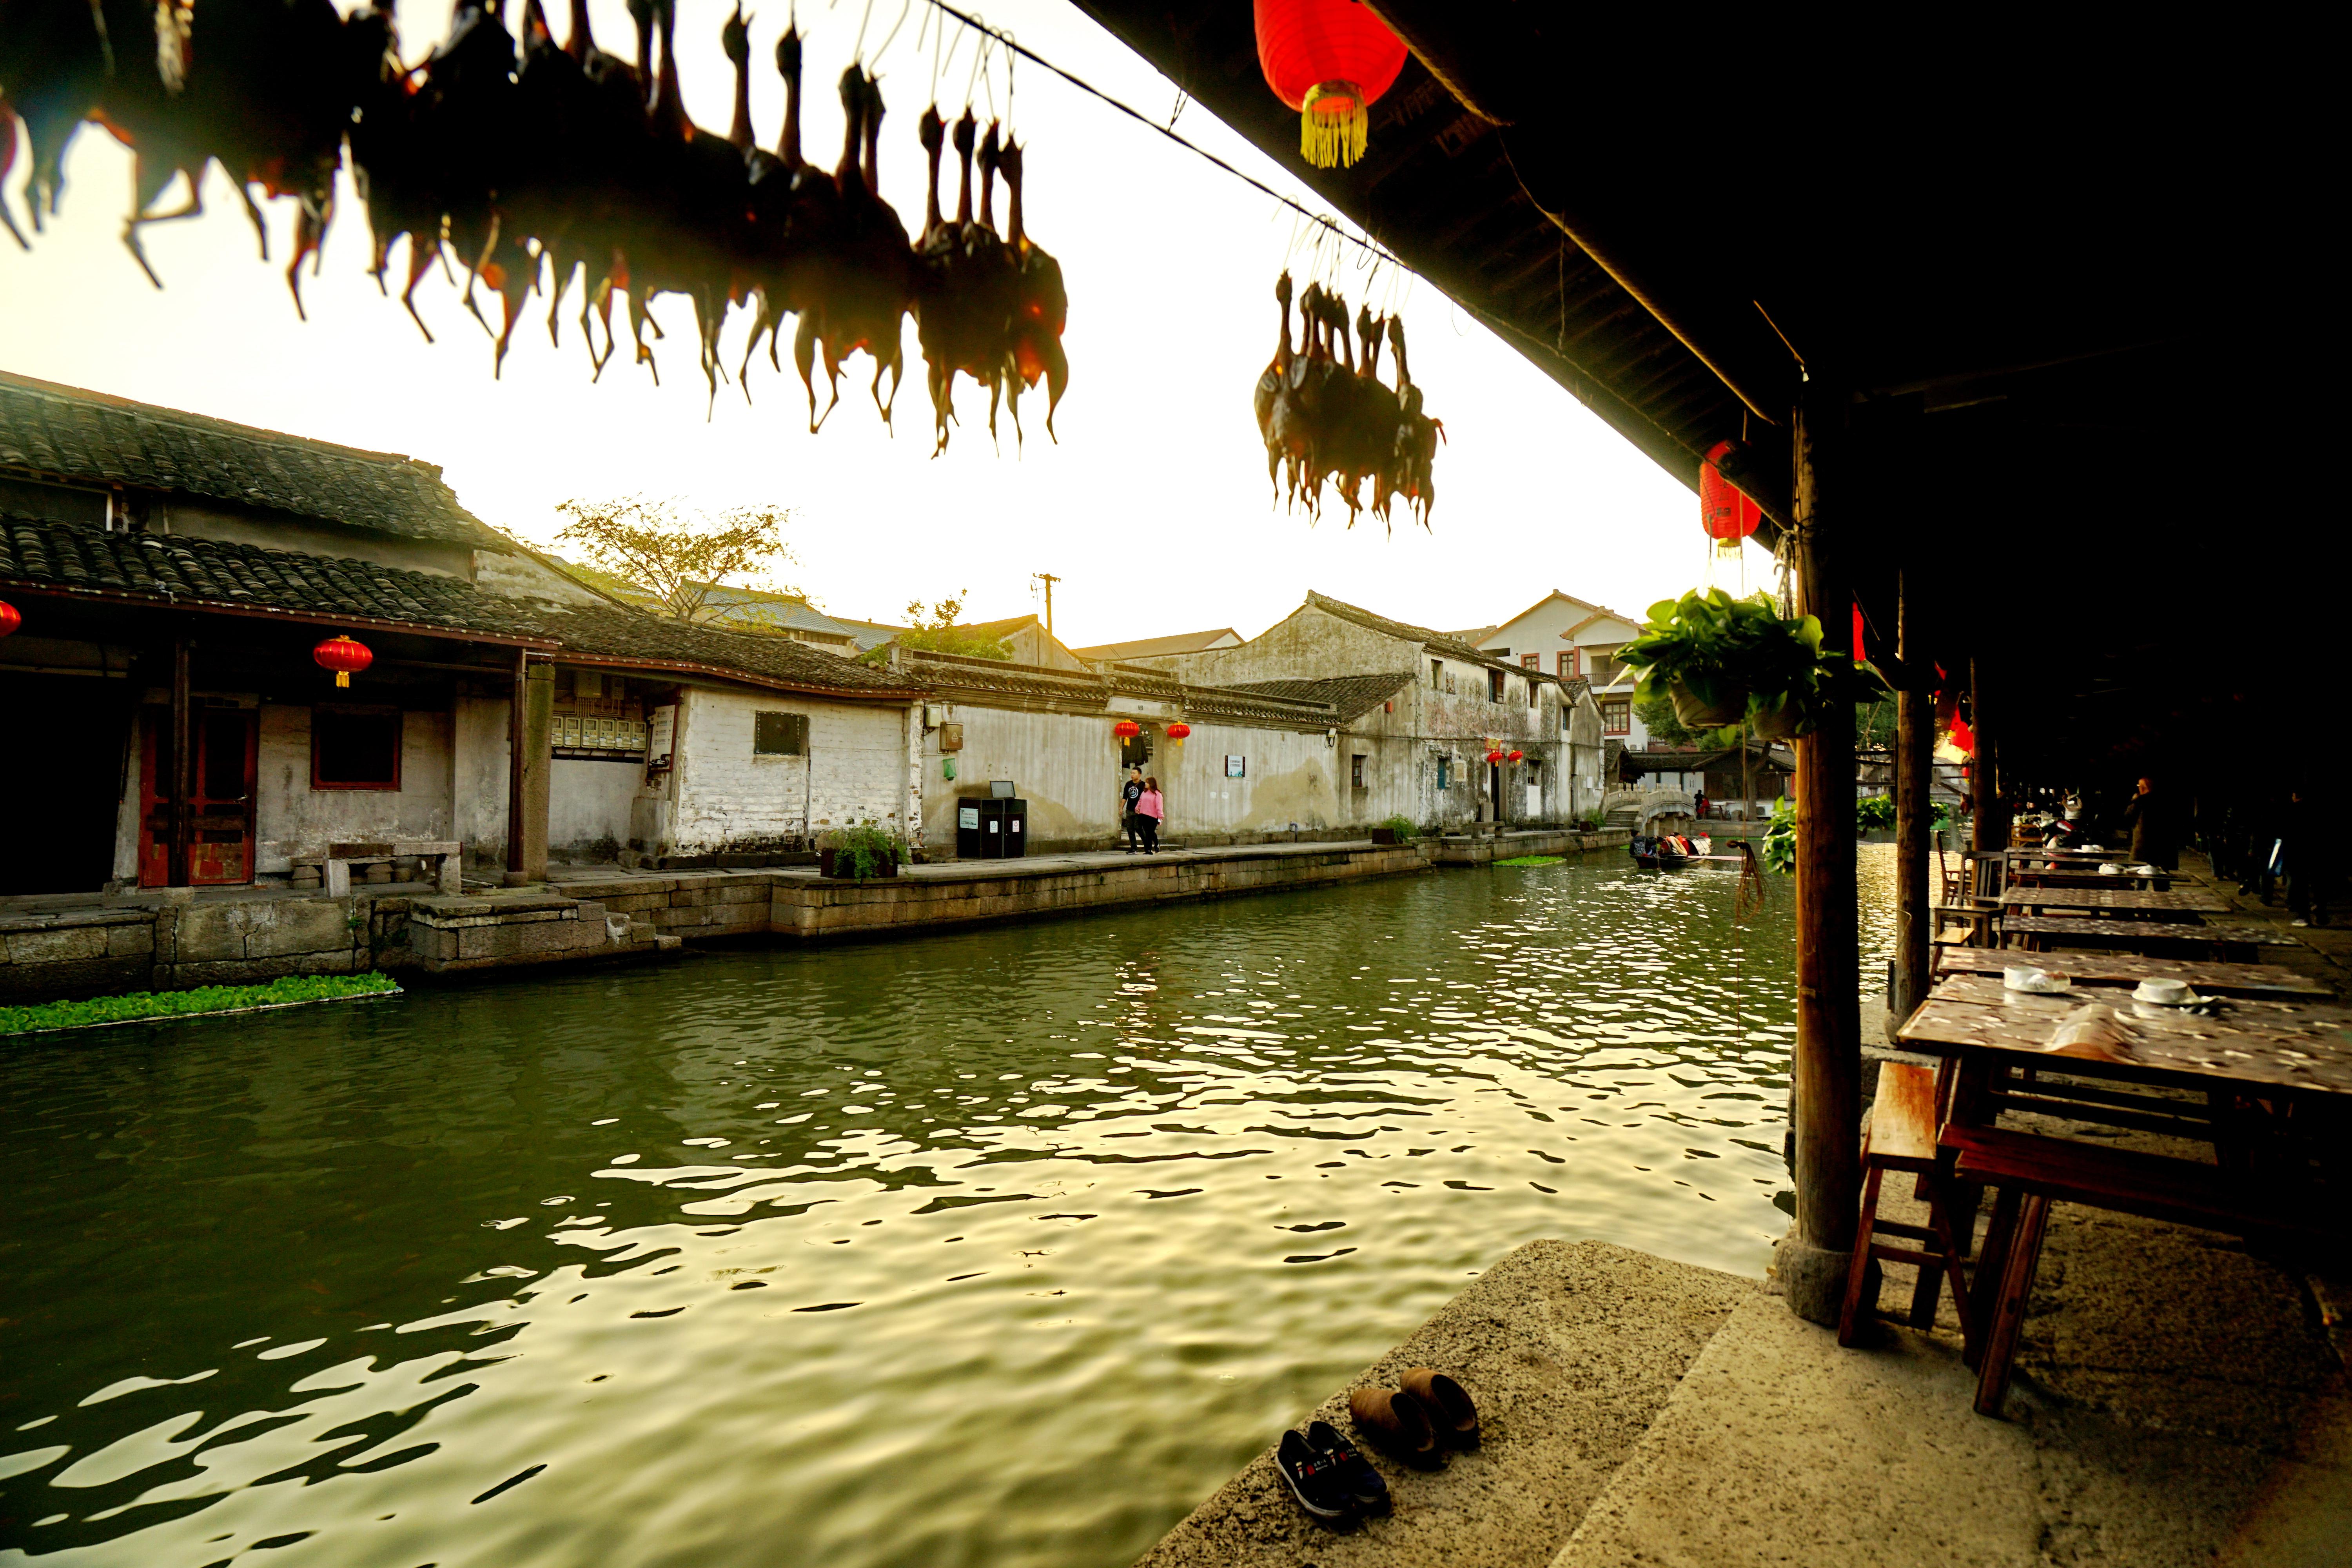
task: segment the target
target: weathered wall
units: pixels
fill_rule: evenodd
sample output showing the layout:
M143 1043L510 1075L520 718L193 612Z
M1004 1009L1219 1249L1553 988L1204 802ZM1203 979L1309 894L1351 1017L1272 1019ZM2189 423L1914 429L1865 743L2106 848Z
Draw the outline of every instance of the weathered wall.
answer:
M680 706L677 763L668 780L673 845L663 852L689 856L789 847L803 844L810 835L870 819L894 830L908 827L913 816L908 789L906 708L900 705L836 703L789 694L688 689ZM759 756L753 752L754 718L761 710L802 713L809 716L810 749L804 756Z
M645 769L639 762L554 758L551 764L549 839L551 858L571 864L614 862L620 847L629 840L632 805L641 790Z
M455 702L452 719L453 738L449 767L454 830L451 836L465 843L467 861L478 867L503 867L506 852L510 702L507 694L460 691Z
M1304 607L1238 647L1140 659L1136 662L1177 672L1188 682L1207 685L1234 685L1257 680L1324 679L1341 674L1417 668L1418 647L1310 607Z
M447 839L452 836L451 718L446 711L409 710L403 712L401 787L398 791L316 790L311 787L310 707L265 703L259 708L256 870L266 875L289 871L291 855L321 853L331 842L394 839Z

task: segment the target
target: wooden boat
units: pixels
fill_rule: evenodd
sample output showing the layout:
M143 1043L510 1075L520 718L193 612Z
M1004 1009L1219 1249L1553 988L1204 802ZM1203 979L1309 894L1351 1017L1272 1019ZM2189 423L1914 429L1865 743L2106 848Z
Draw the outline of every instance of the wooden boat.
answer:
M1671 837L1637 837L1629 841L1629 849L1638 868L1658 869L1674 869L1681 868L1688 857L1678 846L1678 841Z

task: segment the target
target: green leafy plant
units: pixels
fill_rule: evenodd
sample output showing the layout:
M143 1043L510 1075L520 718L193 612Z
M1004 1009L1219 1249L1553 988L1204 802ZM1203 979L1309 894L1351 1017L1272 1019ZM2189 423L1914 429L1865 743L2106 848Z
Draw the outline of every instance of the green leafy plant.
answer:
M1809 732L1833 708L1868 700L1885 689L1874 672L1843 652L1823 652L1822 624L1813 616L1783 617L1766 594L1736 599L1718 588L1654 605L1640 637L1620 649L1620 658L1641 671L1636 689L1637 701L1671 698L1677 719L1686 730L1702 731L1728 728L1743 715L1765 736L1778 738Z
M1400 813L1391 816L1380 826L1392 833L1400 844L1412 841L1416 836L1417 830L1412 821Z
M838 876L861 879L883 874L884 867L906 863L909 849L901 838L870 820L829 834L826 847L835 851L835 871Z
M1866 829L1892 829L1896 824L1896 805L1892 795L1862 797L1856 801L1855 817L1858 826ZM1950 824L1949 803L1938 800L1931 804L1931 828L1937 830L1947 829Z
M125 1022L197 1016L253 1007L323 1001L398 991L396 984L380 972L358 975L285 976L266 984L206 986L179 992L127 994L85 1000L0 1007L0 1036Z
M1761 840L1760 858L1764 865L1776 873L1792 874L1795 867L1797 840L1795 814L1792 803L1785 796L1775 801L1772 815Z
M1532 855L1496 860L1490 864L1498 867L1539 867L1564 864L1562 857Z
M1745 721L1712 729L1694 730L1683 724L1670 700L1661 697L1633 703L1634 715L1640 719L1652 742L1669 747L1710 750L1725 748L1737 744L1742 736Z

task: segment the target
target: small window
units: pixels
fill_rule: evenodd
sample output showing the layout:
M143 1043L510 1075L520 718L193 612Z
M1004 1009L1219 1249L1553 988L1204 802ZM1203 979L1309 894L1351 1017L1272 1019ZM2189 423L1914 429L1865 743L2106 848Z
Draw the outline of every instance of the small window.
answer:
M1540 689L1539 682L1529 680L1526 682L1528 709L1533 710L1538 707Z
M1504 672L1499 669L1488 669L1489 701L1500 703L1505 700L1506 679Z
M1631 732L1631 701L1625 699L1611 699L1599 703L1604 735L1624 735Z
M1443 663L1439 660L1430 660L1431 689L1439 689L1443 681Z
M1575 677L1579 672L1579 658L1577 649L1571 648L1558 654L1556 673L1563 679Z
M1351 758L1351 787L1355 789L1363 789L1367 787L1365 774L1366 754L1353 754Z
M366 790L396 791L401 788L402 714L398 709L321 708L313 709L311 728L312 788L320 790Z
M1541 663L1541 657L1539 653L1527 653L1520 657L1521 667L1530 670L1540 670Z
M1451 766L1452 759L1448 757L1439 757L1436 762L1436 787L1441 790L1449 789L1451 781Z
M755 716L753 752L755 755L802 756L808 752L809 720L807 714L779 711L760 711Z

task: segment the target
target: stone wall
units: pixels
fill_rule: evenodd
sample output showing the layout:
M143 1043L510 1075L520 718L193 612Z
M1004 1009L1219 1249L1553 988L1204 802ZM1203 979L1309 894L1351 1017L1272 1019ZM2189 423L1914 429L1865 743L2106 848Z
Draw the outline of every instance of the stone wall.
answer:
M903 831L919 819L908 788L907 706L842 703L789 694L689 689L680 705L676 768L668 780L671 843L645 846L647 854L696 856L802 847L812 835L869 819ZM809 718L809 748L804 755L757 755L753 749L755 716L762 710L803 714Z

